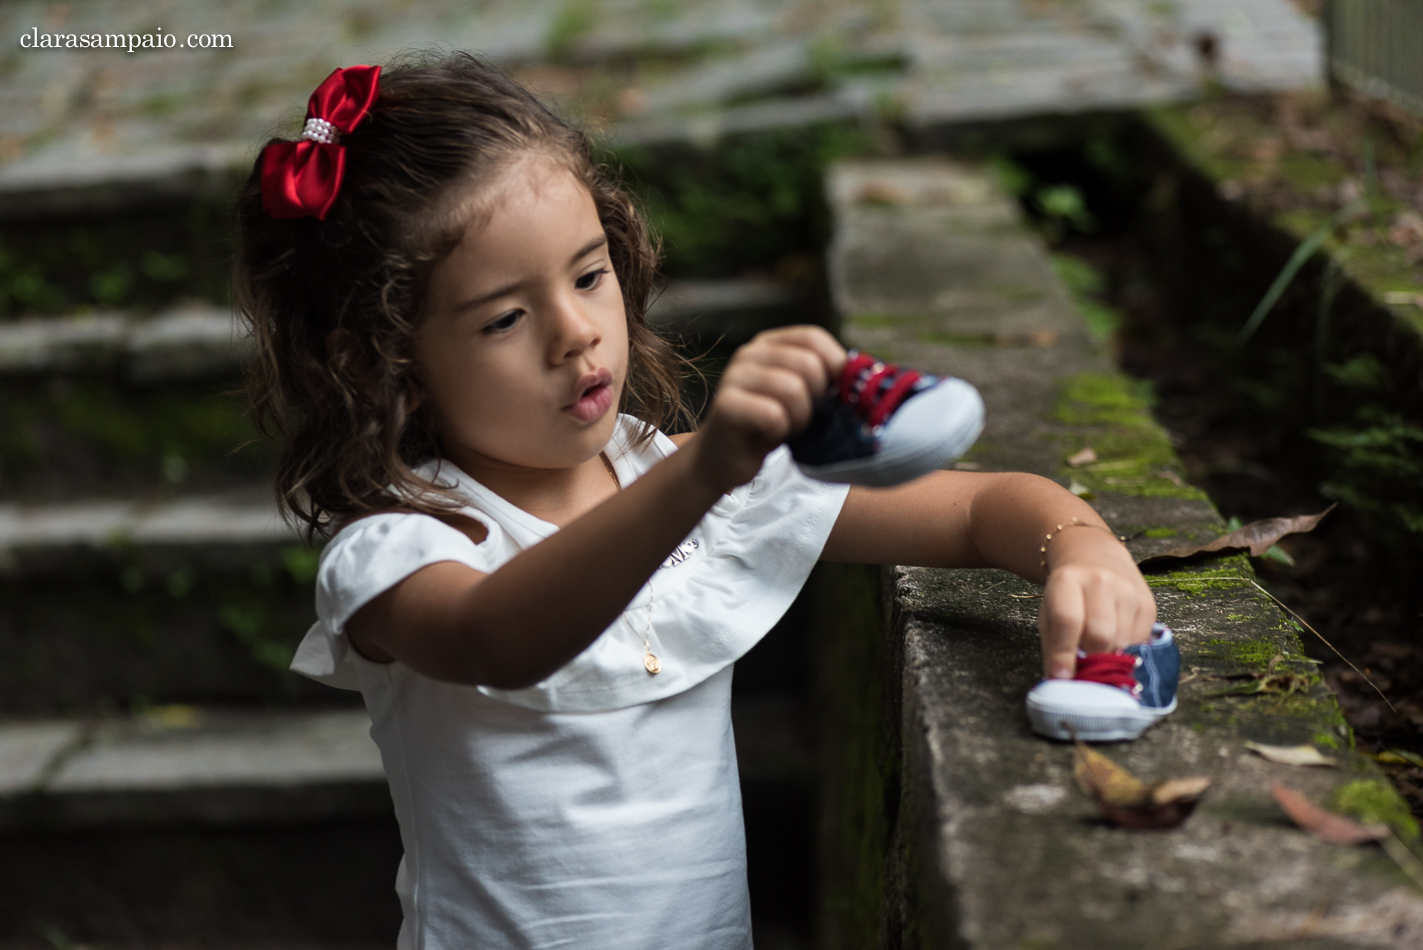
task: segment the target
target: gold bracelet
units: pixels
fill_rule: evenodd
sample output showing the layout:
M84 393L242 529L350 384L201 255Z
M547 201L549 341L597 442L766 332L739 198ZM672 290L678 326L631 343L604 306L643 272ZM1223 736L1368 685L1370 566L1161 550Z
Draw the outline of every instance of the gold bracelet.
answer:
M1040 548L1040 567L1047 569L1046 555L1048 543L1058 534L1067 529L1078 526L1087 527L1107 531L1114 539L1124 542L1126 537L1118 537L1107 527L1083 522L1074 517L1067 525L1058 524L1053 532L1047 533L1043 544Z

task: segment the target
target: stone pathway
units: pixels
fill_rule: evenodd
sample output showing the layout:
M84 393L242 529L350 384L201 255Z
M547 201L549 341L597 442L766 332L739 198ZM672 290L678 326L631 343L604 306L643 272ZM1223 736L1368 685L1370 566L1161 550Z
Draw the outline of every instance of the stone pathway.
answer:
M0 205L0 214L29 214L76 205L76 189L91 203L101 191L135 194L209 187L249 161L270 133L293 134L307 94L334 66L387 59L397 51L434 44L482 52L614 142L710 141L725 133L879 115L901 119L911 127L1129 107L1194 96L1207 78L1236 90L1274 90L1318 84L1322 70L1317 27L1288 0L883 0L873 3L797 0L679 2L675 0L506 0L457 6L426 0L379 5L331 0L204 0L153 2L78 0L68 3L16 2L0 5ZM171 49L27 49L36 36L110 34L175 38ZM177 48L200 35L230 37L231 49Z

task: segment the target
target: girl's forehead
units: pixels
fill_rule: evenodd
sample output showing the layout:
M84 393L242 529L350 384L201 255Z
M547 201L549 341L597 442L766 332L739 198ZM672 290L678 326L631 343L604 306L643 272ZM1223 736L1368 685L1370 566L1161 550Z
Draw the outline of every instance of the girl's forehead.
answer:
M550 200L562 203L572 201L592 206L591 194L579 176L566 164L550 156L539 153L524 153L517 156L488 180L471 184L455 196L457 220L463 220L463 233L469 238L484 230L493 218L524 205Z

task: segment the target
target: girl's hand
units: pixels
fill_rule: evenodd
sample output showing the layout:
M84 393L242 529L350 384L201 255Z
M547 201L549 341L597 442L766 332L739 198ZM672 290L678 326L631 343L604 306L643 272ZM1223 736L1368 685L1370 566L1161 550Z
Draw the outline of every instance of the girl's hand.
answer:
M830 333L816 326L794 326L765 331L737 350L722 375L708 417L689 447L697 452L697 468L724 492L751 480L759 471L766 454L810 423L814 404L845 364L846 352Z
M1127 549L1108 532L1094 527L1080 526L1061 531L1048 545L1049 570L1038 620L1046 678L1071 678L1075 669L1077 649L1090 653L1108 651L1147 641L1157 613L1154 597Z

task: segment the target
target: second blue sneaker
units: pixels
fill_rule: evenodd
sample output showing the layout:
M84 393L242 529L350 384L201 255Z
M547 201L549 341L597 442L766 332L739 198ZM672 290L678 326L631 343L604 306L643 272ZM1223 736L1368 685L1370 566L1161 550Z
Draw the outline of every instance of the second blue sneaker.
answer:
M1075 678L1043 680L1028 693L1026 704L1029 720L1034 731L1049 738L1095 742L1134 740L1147 728L1176 709L1180 661L1172 630L1159 622L1153 626L1151 641L1110 653L1079 654Z
M944 467L969 449L982 431L985 407L975 387L958 378L933 376L879 361L869 355L852 351L837 381L817 404L809 427L787 442L801 471L818 480L881 487L899 484Z

